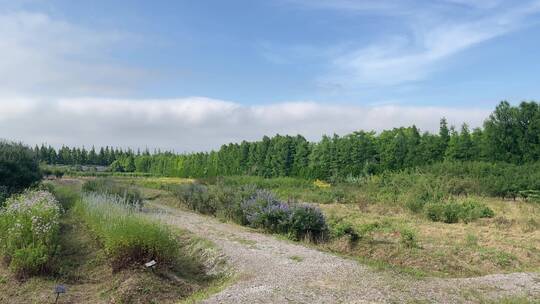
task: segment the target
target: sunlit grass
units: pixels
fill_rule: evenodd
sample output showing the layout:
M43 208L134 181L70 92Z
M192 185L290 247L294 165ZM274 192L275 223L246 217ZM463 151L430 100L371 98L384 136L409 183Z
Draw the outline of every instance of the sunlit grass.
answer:
M74 212L80 216L102 244L110 260L112 268L117 270L134 263L142 264L151 260L155 260L164 265L173 263L178 254L179 245L171 231L164 225L136 212L130 206L123 204L120 198L116 197L93 193L84 195L74 208Z

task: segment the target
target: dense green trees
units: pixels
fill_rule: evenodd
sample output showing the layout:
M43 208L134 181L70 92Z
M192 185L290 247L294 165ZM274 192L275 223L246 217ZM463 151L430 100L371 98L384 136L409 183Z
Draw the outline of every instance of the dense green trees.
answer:
M308 142L303 136L288 136L277 135L271 138L266 136L259 141L224 144L218 151L187 154L158 153L124 151L107 147L96 153L94 147L89 151L63 147L57 152L49 147L35 148L41 160L49 163L110 165L113 171L140 172L172 176L191 177L203 177L227 175L253 175L267 177L290 176L328 180L355 177L387 171L395 171L445 161L482 161L521 164L540 160L540 105L535 102L524 102L517 106L512 106L507 102L501 102L486 120L483 127L470 130L468 125L464 124L457 129L449 125L445 118L441 119L439 134L421 133L417 126L396 128L379 133L360 131L343 136L325 136L317 143Z
M32 185L41 179L41 174L37 160L35 155L31 149L21 144L8 142L4 141L0 141L0 203L11 194L19 192Z

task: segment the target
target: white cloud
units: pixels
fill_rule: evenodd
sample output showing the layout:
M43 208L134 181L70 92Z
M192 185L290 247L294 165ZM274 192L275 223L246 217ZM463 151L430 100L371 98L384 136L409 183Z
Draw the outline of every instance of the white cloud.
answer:
M404 25L394 34L383 36L377 36L376 40L364 45L351 47L337 55L335 53L327 56L330 72L317 78L322 85L337 85L343 88L374 87L399 85L426 79L435 71L441 69L447 58L489 40L538 23L538 14L540 10L540 1L515 1L493 0L472 1L456 0L443 0L423 2L413 1L351 1L347 0L327 1L315 1L289 0L310 8L341 10L345 12L374 15L381 14L390 15L394 22L399 21ZM355 45L354 41L348 45ZM321 54L326 53L323 48Z
M29 144L39 144L45 142L55 145L108 145L137 148L154 147L179 151L195 151L216 148L225 143L260 139L263 135L284 134L301 134L312 140L318 140L322 134L345 134L359 129L380 131L384 129L415 124L423 130L437 131L440 117L445 116L453 123L460 124L466 122L473 126L479 126L489 113L489 110L468 108L422 107L387 105L368 107L348 105L328 105L305 101L266 105L246 106L233 102L197 97L161 100L97 99L93 98L49 100L21 99L27 102L12 102L8 99L0 98L0 138L23 141Z
M15 93L20 92L51 95L97 94L115 94L124 93L132 89L144 76L144 71L108 62L107 53L111 52L115 46L121 44L125 46L132 37L128 34L113 31L101 32L80 27L61 20L55 19L46 14L21 11L11 12L0 12L0 71L0 89L3 93L10 92Z

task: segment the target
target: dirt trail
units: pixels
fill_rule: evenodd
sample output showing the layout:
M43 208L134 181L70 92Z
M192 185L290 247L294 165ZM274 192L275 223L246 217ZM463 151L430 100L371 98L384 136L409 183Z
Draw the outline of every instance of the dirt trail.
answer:
M247 228L231 224L223 223L213 218L153 203L157 207L156 216L171 224L191 231L216 243L237 273L238 280L223 291L210 297L203 303L391 303L476 303L484 299L493 299L510 296L526 296L530 299L540 299L540 274L521 273L462 279L449 279L431 278L419 279L384 271L375 271L352 260L342 258L263 234L254 232Z

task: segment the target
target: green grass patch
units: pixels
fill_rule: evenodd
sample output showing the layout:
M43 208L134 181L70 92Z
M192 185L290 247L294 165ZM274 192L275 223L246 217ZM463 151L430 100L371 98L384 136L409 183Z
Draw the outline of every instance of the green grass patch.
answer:
M171 231L165 226L155 221L149 219L138 213L128 205L124 204L119 197L99 194L84 194L82 200L75 205L74 210L77 214L87 225L104 247L113 270L119 270L133 264L142 264L151 260L155 260L161 265L171 265L179 254L178 250L179 245Z

